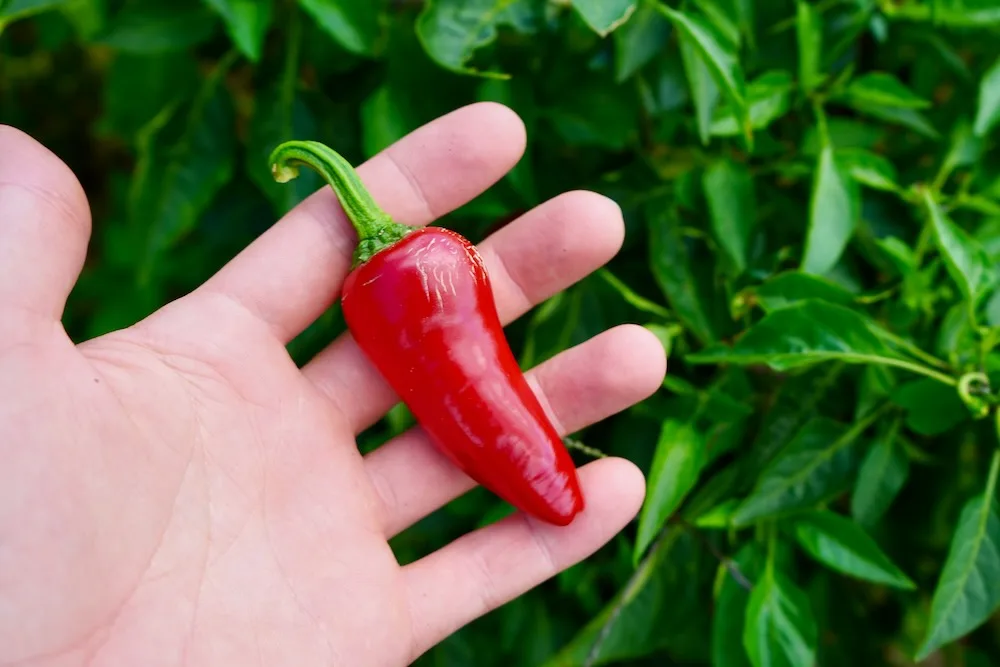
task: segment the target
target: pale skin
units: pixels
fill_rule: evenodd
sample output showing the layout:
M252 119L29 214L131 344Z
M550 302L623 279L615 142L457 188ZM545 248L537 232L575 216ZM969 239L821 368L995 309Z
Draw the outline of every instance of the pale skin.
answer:
M201 287L127 329L74 346L59 321L85 258L91 229L87 198L71 171L50 151L20 131L0 125L0 666L267 665L378 667L407 664L459 628L592 554L635 518L644 497L644 476L631 462L613 457L590 462L579 469L587 508L568 528L552 527L519 513L467 535L413 563L400 567L386 540L475 486L414 429L362 457L355 436L376 421L398 400L346 334L301 368L293 364L284 347L338 298L356 238L329 187L321 190L273 226ZM378 204L404 224L425 225L473 198L503 176L522 156L525 132L518 116L497 104L478 104L455 111L417 130L358 168ZM522 216L480 244L504 323L606 263L620 248L625 228L617 205L600 195L581 191L562 194ZM613 328L526 373L560 432L569 433L622 410L657 391L665 372L664 350L655 337L636 325Z

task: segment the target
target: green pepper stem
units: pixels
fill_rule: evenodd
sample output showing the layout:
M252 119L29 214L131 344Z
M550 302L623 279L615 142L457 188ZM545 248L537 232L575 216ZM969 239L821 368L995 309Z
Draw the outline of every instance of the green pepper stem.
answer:
M396 222L387 213L381 209L364 186L358 174L348 161L328 146L314 141L288 141L278 146L270 156L272 174L277 182L285 183L297 177L299 173L298 165L303 164L317 171L335 192L348 218L358 235L358 244L354 252L353 268L367 261L378 252L402 239L412 228Z

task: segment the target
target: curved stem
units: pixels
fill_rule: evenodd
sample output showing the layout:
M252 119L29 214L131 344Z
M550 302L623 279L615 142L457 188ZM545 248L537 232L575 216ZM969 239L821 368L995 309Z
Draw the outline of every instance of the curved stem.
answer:
M401 239L412 230L408 226L395 222L385 211L380 208L365 187L357 173L348 161L332 149L316 141L288 141L278 146L271 154L272 173L276 181L283 184L298 176L298 165L303 164L317 171L335 192L347 216L357 233L359 242L354 254L354 267L366 262L376 253Z
M973 393L973 390L976 385L985 389L985 396L989 395L989 377L983 373L977 372L974 372L965 374L959 378L957 390L962 401L973 412L977 418L983 418L989 415L989 401L982 396L978 396Z

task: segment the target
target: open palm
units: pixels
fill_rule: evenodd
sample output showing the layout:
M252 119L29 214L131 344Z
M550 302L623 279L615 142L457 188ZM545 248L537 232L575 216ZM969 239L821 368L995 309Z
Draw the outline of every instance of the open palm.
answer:
M404 665L458 628L597 550L634 516L644 495L642 474L626 460L602 459L580 470L587 508L568 528L557 528L518 514L459 539L415 563L400 568L386 540L473 486L415 428L362 458L353 439L398 400L346 334L300 369L284 347L338 298L355 238L332 192L325 187L284 218L200 288L128 329L74 346L58 322L86 253L90 224L86 199L74 177L56 157L17 130L0 127L0 665L352 665ZM358 169L377 201L399 221L420 226L465 203L497 180L518 160L524 145L523 127L509 109L481 103L455 112L416 131ZM624 233L620 212L612 202L593 193L573 192L548 201L482 243L502 320L506 323L601 265L617 251ZM617 327L533 369L528 377L560 430L576 430L641 400L660 386L666 361L657 339L639 327Z

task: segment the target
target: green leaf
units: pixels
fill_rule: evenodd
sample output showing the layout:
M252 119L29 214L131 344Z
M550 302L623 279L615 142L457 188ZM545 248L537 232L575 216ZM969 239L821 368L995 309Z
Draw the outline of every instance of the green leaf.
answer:
M676 212L672 208L662 207L651 213L649 221L649 234L650 264L654 277L667 298L675 315L695 337L704 342L719 340L721 328L720 319L725 306L714 290L711 275L711 266L701 259L701 254L694 249L696 242L685 237Z
M892 400L906 410L906 424L909 429L921 435L930 436L940 435L969 419L969 412L955 389L929 378L923 378L899 386L892 394Z
M734 20L738 18L736 10L729 0L693 0L696 7L716 29L719 35L723 37L728 45L737 50L741 45L741 37L740 28Z
M99 123L100 130L132 142L136 133L162 110L189 98L199 85L197 62L187 54L165 53L150 55L138 55L120 52L111 63L103 89L103 114Z
M857 458L855 442L863 429L856 425L850 429L839 423L825 418L816 418L806 424L779 455L762 472L753 490L732 518L735 526L746 526L761 518L777 516L810 508L843 492L848 486Z
M979 161L984 147L982 139L973 133L971 125L963 119L957 122L953 128L950 146L941 166L936 182L943 185L948 177L954 169L972 165Z
M697 528L720 529L727 529L731 526L732 518L740 503L739 499L732 498L698 515L693 523Z
M744 75L737 56L731 45L719 34L716 28L699 16L674 10L664 5L658 5L659 9L671 20L683 41L688 43L697 51L716 84L725 94L740 120L744 135L749 140L752 135L749 115L746 103L746 95Z
M656 8L656 0L640 0L633 16L613 33L615 60L615 81L622 82L628 79L650 61L654 56L662 51L670 36L670 24Z
M802 549L816 560L832 569L856 578L905 590L913 590L917 586L882 551L873 539L854 521L829 511L816 511L807 513L795 519L793 529L797 541Z
M663 422L649 477L646 499L639 517L634 556L636 563L669 518L677 509L698 480L705 461L705 439L692 424L669 419Z
M704 559L701 545L690 533L678 527L671 527L654 545L618 594L574 637L555 655L543 663L544 667L574 667L620 663L666 649L679 659L704 655L707 633L707 614L691 613L704 600L713 573L708 560Z
M803 0L796 0L796 34L798 47L799 65L799 81L803 91L807 93L813 90L822 82L821 67L822 40L823 36L822 26L811 5Z
M206 0L209 6L225 20L228 34L243 54L253 62L258 62L261 56L264 40L272 19L273 9L273 0Z
M755 544L751 542L742 547L729 563L720 564L718 576L722 581L715 598L711 642L713 667L749 667L749 661L742 643L733 639L742 636L750 597L749 582L758 578L763 559Z
M709 210L713 231L720 246L724 249L736 268L737 274L743 273L747 265L747 252L756 217L756 204L753 179L747 166L727 159L716 161L705 170L702 183Z
M388 85L382 85L374 91L364 103L361 109L364 153L366 157L372 157L402 138L415 128L416 123L409 117L407 104L397 93L395 88Z
M851 514L860 524L870 526L875 524L885 513L903 486L909 474L909 458L899 438L900 422L897 418L881 432L869 449L861 465L851 499Z
M709 69L708 65L696 48L689 40L680 40L680 52L693 103L695 107L695 116L700 140L704 146L710 142L712 118L721 96L721 92Z
M149 0L140 4L128 4L112 19L100 41L121 51L139 54L151 54L180 51L209 40L215 32L216 20L214 13L201 3L190 0Z
M930 102L919 97L893 75L886 72L869 72L853 80L846 89L845 94L851 102L885 107L911 109L922 109L930 107Z
M670 357L674 338L678 336L683 330L677 325L671 326L666 326L654 324L647 324L643 326L656 336L661 343L668 358ZM676 379L671 377L668 379L664 377L664 386L668 385Z
M929 625L926 637L916 657L919 662L939 647L968 633L986 621L1000 606L1000 518L992 492L969 500L962 510L946 561L932 600Z
M383 0L297 0L300 6L309 14L326 33L347 50L358 55L369 56L374 54L380 34L380 18L383 8Z
M598 146L614 150L622 150L636 141L635 101L632 97L617 94L617 88L609 78L588 77L586 81L582 81L560 95L560 99L544 112L566 144L577 145Z
M766 128L772 123L786 114L790 110L793 79L789 72L781 70L769 70L747 85L747 101L749 108L750 125L754 131ZM738 117L729 104L717 110L711 123L710 134L717 136L739 136L743 132Z
M854 410L854 418L858 419L884 402L889 396L896 383L896 379L891 369L884 366L871 365L864 367L857 389L857 398Z
M428 0L417 19L416 32L425 50L432 59L443 67L458 73L497 78L509 78L507 74L490 71L482 71L466 66L477 50L494 42L497 36L497 27L507 24L526 32L531 30L537 17L536 8L530 0Z
M587 24L592 29L603 38L627 22L637 8L638 0L570 0L572 5Z
M987 323L993 327L1000 327L1000 289L997 289L987 303L985 310Z
M849 148L836 150L836 161L840 168L856 181L874 189L890 192L899 192L901 189L897 182L897 171L890 161L878 154L859 148Z
M931 19L938 24L963 28L992 26L1000 24L1000 8L996 4L995 0L931 0L930 7L926 5L920 5L914 8L913 13L915 18ZM921 10L930 15L925 17Z
M974 238L953 222L942 212L929 190L923 189L923 202L933 228L935 240L952 280L957 284L963 296L969 303L972 308L994 283L996 277L995 270L985 250Z
M911 108L903 108L870 103L852 97L848 102L849 106L861 113L876 119L906 127L923 136L930 139L939 139L941 135L925 116L915 109Z
M836 162L832 146L826 145L821 152L814 176L810 205L809 224L801 268L807 273L826 274L835 267L855 231L860 209L860 197L856 184L847 179Z
M800 302L810 300L819 300L849 307L853 302L853 295L835 283L820 277L795 271L785 271L773 277L758 287L754 292L756 299L764 310L768 312L781 309Z
M755 584L747 605L743 638L743 644L753 667L810 667L815 664L818 630L808 597L788 578L768 566L762 579Z
M686 357L687 361L694 363L723 363L754 364L765 363L775 370L783 371L824 361L838 360L850 363L873 363L899 366L901 359L884 341L890 335L867 318L847 307L810 299L770 313L741 336L731 348L716 346Z
M977 136L984 137L1000 122L1000 57L984 75L980 83L978 105L974 125L974 132Z
M640 311L657 317L666 319L670 318L670 312L661 305L650 300L637 293L607 269L603 268L598 270L597 274L605 280L622 298L627 303Z
M130 218L133 225L148 229L148 242L142 277L148 276L161 254L193 230L216 195L231 178L234 170L236 141L234 113L230 99L220 80L224 67L220 66L190 105L179 108L167 108L147 125L139 135L139 159L130 193Z
M14 21L37 15L50 10L58 8L62 5L69 4L72 0L10 0L8 3L0 2L0 27Z

